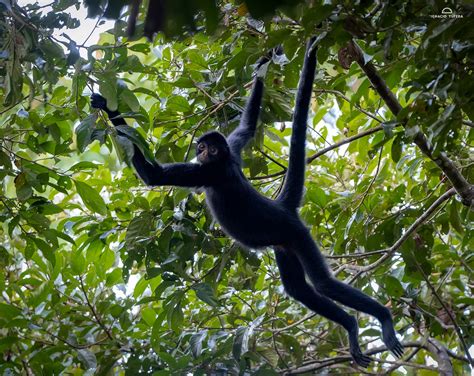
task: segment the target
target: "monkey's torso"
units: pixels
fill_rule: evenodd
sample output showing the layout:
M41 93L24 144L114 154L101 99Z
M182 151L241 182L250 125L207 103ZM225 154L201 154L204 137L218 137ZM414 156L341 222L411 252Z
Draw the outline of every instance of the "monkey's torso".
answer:
M294 239L296 235L302 231L307 233L307 229L299 217L296 211L291 211L287 209L277 201L271 200L256 191L237 166L228 166L222 176L219 183L205 188L206 198L207 203L214 217L226 233L244 245L254 248L276 245L283 245Z

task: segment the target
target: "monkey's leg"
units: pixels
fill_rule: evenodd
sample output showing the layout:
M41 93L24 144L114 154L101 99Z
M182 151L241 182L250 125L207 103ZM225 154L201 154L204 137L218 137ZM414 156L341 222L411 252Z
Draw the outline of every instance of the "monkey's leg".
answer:
M318 292L349 307L373 316L378 319L381 324L383 341L389 350L399 357L403 356L403 347L397 339L392 317L389 309L359 290L340 281L332 276L326 264L323 256L309 234L300 238L299 241L304 242L303 247L299 246L297 255L309 278Z
M276 259L280 274L285 290L290 296L299 301L313 311L324 317L337 323L344 327L348 333L350 349L350 352L355 362L363 367L367 367L371 361L370 357L363 354L359 346L358 339L358 327L357 320L352 316L347 313L331 300L315 291L306 281L304 275L304 270L296 256L281 248L275 248Z

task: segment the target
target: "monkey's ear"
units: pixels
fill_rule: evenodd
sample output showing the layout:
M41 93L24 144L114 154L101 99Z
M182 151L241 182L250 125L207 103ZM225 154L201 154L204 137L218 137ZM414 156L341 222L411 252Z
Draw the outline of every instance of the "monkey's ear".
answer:
M93 93L91 96L91 107L94 108L106 110L107 108L107 102L105 98L104 97L97 93Z

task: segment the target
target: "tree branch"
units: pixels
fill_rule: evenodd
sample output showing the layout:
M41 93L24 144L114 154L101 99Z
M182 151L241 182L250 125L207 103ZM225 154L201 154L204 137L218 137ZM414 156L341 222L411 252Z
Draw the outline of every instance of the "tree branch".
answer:
M371 270L377 267L390 257L393 253L397 251L402 245L415 231L420 225L424 223L439 206L454 195L456 192L454 188L452 188L446 192L433 202L429 208L414 222L411 225L401 237L390 247L385 250L386 253L376 261L366 266L352 265L349 264L344 267L355 270L361 272L366 272Z
M327 147L322 149L314 154L307 158L307 164L311 163L316 159L332 150L356 140L370 135L383 130L383 128L380 124L379 126L361 132L357 134L350 137L346 138ZM280 176L285 175L287 168L279 172L268 175L254 177L249 180L262 180Z
M308 164L312 162L319 157L327 153L332 150L337 148L343 145L364 137L380 131L384 129L383 128L380 124L379 126L373 128L359 133L353 136L349 137L327 147L322 149L316 153L306 159Z
M429 351L436 357L438 364L439 371L440 375L445 376L453 376L454 374L452 364L448 353L446 348L438 341L433 338L429 338L426 344Z
M375 115L364 109L357 104L352 103L350 99L341 92L337 90L321 89L317 89L313 91L316 93L327 93L334 94L340 97L352 105L358 110L374 120L380 123L384 122Z
M435 288L424 271L415 258L415 262L418 270L422 276L434 296L439 303L442 307L445 312L454 326L456 332L463 347L470 364L474 367L474 362L469 352L469 347L464 338L461 330L454 315L451 311L446 305L444 301ZM436 351L443 352L442 346L438 343L438 347L435 342L432 346ZM445 375L453 375L448 373Z
M474 128L474 123L472 121L464 120L463 119L462 124L463 124L467 126L472 127Z
M277 334L285 331L297 326L306 321L316 316L316 314L314 313L312 313L305 316L299 320L287 326L282 328L278 328L274 330L274 333Z
M441 367L445 367L448 372L450 370L446 365L446 360L445 356L448 355L448 356L464 362L469 362L466 358L455 354L442 346L436 341L431 338L427 341L433 340L433 343L422 342L404 342L402 347L409 348L416 348L423 349L431 353L436 358L441 369ZM333 365L351 361L352 357L349 355L344 355L312 361L305 365L288 369L283 372L283 375L291 375L310 372L314 372L314 371L327 368ZM367 355L374 355L388 350L384 345L367 351ZM406 362L402 362L404 365L416 367L418 365ZM434 342L437 343L436 348L432 348ZM448 358L449 365L451 363ZM449 373L445 374L449 376Z
M426 156L436 163L436 164L445 174L448 177L456 191L462 199L462 203L474 210L474 185L469 183L459 170L452 160L443 152L436 156L434 155L432 146L424 134L419 130L414 138L414 142ZM343 51L342 55L346 55L347 61L343 61L345 65L349 62L356 61L367 76L374 88L384 101L392 113L397 116L403 108L371 62L365 62L363 53L359 46L352 40L347 47Z

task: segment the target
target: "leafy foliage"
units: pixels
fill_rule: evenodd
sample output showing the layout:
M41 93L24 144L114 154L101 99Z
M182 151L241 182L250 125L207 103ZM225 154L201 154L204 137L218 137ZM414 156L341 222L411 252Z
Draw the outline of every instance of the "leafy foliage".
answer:
M76 1L55 0L49 9L34 4L21 8L0 0L0 267L0 345L2 373L63 374L240 374L271 375L291 370L333 367L336 373L348 372L347 341L342 330L322 317L306 317L308 310L285 296L271 252L242 249L223 234L204 207L203 195L182 189L146 188L123 163L131 151L128 139L118 137L101 113L90 109L89 98L92 91L102 92L112 109L118 108L133 127L128 136L145 150L144 139L154 144L150 154L165 163L193 159L192 141L200 134L216 127L227 134L237 124L251 76L253 63L268 49L282 43L286 58L270 66L259 133L244 157L245 172L261 192L272 198L281 186L287 156L294 88L297 84L305 39L316 31L323 36L318 47L318 66L307 151L309 156L341 140L381 125L381 129L319 156L308 166L305 203L300 212L340 277L391 307L402 339L416 348L407 365L384 363L393 359L388 353L377 351L373 371L393 370L396 375L414 369L417 374L438 374L428 356L439 362L427 341L434 337L458 357L451 360L455 375L469 372L462 343L472 343L474 335L472 323L473 213L455 197L445 201L382 263L364 273L353 269L376 262L451 185L433 162L424 157L411 143L415 130L421 129L439 152L447 153L470 183L474 180L472 157L474 80L471 63L473 56L471 13L467 8L452 6L459 18L435 18L447 4L431 5L421 1L335 4L317 1L276 12L277 17L260 21L250 18L244 6L229 1L218 2L218 23L213 33L202 32L206 13L195 15L197 33L179 31L179 38L169 39L159 34L153 43L126 39L122 19L95 44L84 47L79 41L62 42L52 32L56 29L81 27L67 11ZM402 104L408 122L405 130L391 114L357 65L343 71L336 54L350 39L349 29L361 38L357 41ZM366 347L377 349L380 329L364 315L359 320ZM256 5L270 2L247 1L248 9L255 15L273 13ZM107 15L117 18L119 13L108 1Z

